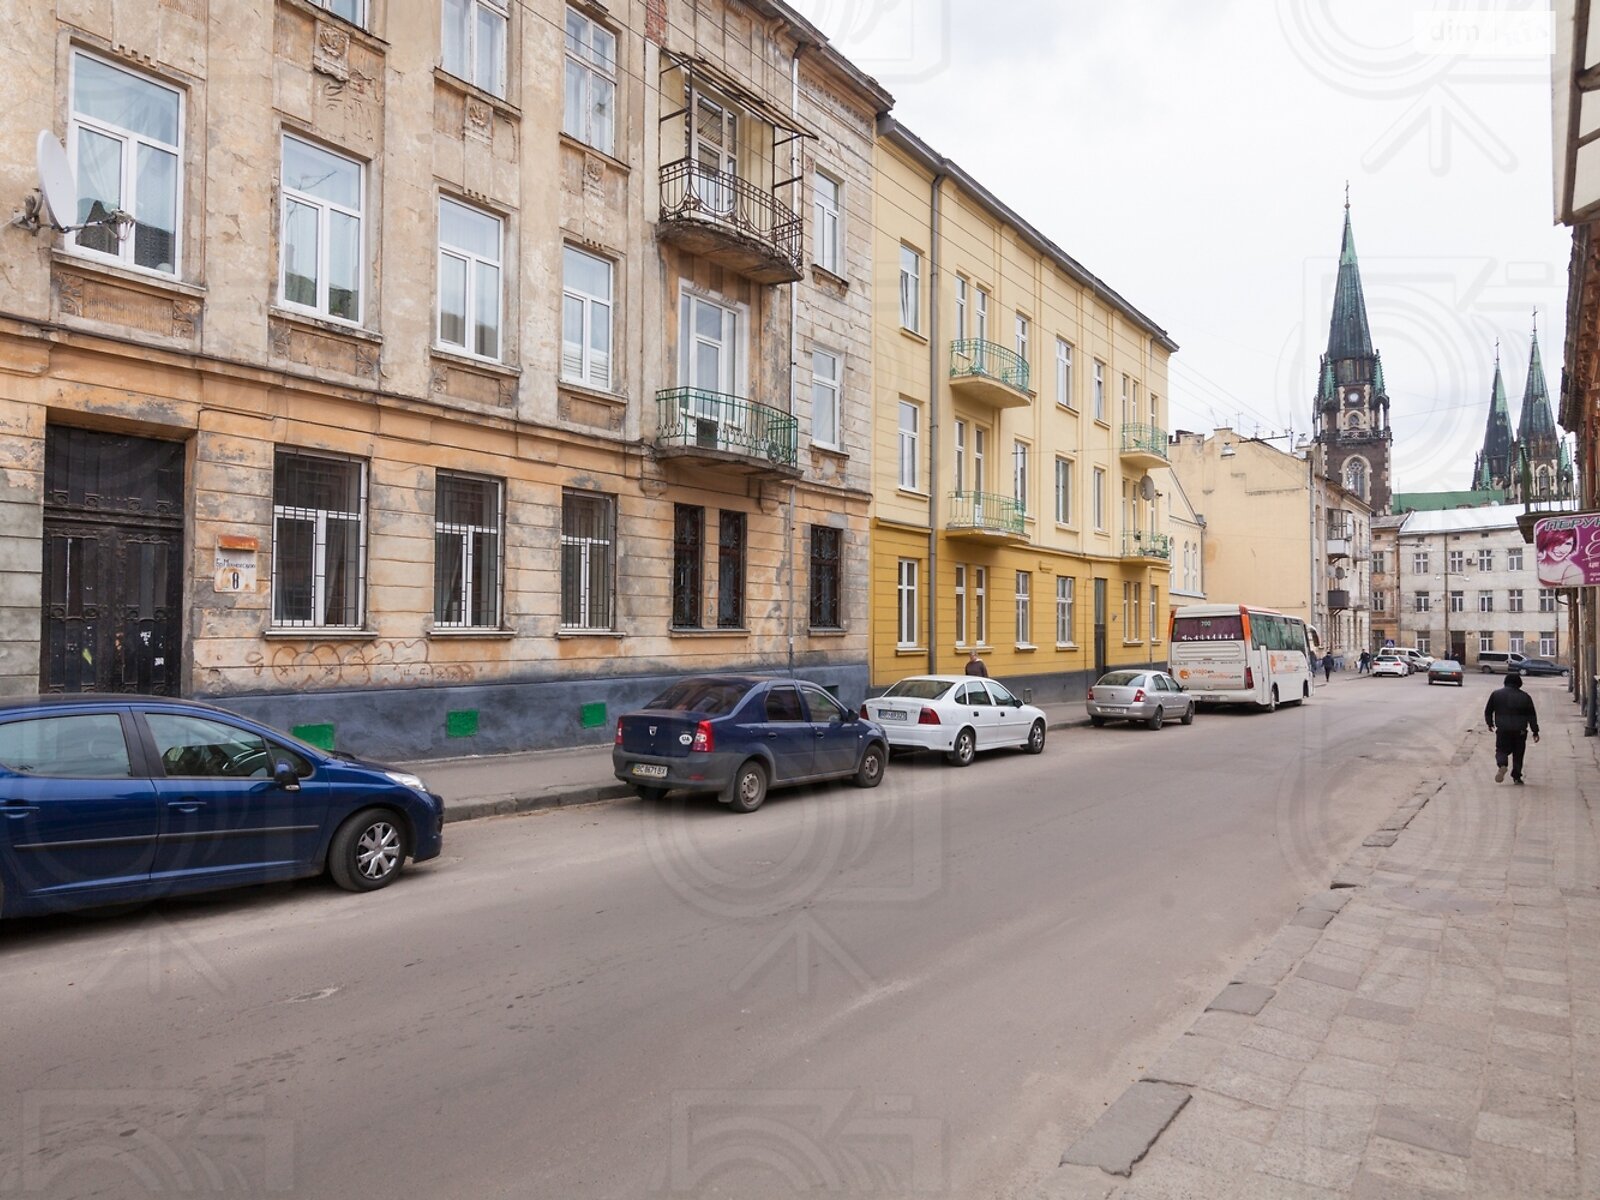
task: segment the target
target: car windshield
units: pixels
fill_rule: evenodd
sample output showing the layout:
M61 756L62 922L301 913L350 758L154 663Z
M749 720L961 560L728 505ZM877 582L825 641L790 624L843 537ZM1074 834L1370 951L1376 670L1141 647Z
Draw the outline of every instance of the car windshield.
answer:
M747 683L716 679L685 679L673 684L648 703L647 708L701 713L712 716L726 715L734 710L749 690Z
M1142 677L1142 673L1124 671L1109 673L1101 677L1094 686L1120 687L1127 686L1134 686Z
M953 686L947 681L925 678L909 678L894 683L883 694L887 697L902 697L921 700L932 700L941 697Z

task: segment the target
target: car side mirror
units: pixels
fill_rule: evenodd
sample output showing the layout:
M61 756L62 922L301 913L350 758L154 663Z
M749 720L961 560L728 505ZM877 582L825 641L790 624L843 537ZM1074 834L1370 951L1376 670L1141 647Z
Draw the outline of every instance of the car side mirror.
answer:
M296 791L300 790L299 776L292 764L286 760L276 760L273 767L273 779L278 786L287 791Z

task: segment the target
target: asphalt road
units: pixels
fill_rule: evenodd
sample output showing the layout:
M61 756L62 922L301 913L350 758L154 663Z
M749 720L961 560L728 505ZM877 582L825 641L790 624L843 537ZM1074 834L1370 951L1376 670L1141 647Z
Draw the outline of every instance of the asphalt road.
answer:
M385 893L355 898L317 884L165 904L126 914L14 923L0 932L0 1196L517 1197L880 1195L978 1197L1026 1195L1078 1134L1416 784L1451 755L1494 680L1471 676L1465 689L1430 688L1420 679L1338 680L1303 708L1269 714L1203 713L1192 727L1057 730L1041 758L1006 751L959 771L932 759L896 759L878 791L841 786L775 795L759 813L737 817L709 800L599 806L450 826L443 859L410 872ZM1560 680L1531 682L1542 703L1560 703Z

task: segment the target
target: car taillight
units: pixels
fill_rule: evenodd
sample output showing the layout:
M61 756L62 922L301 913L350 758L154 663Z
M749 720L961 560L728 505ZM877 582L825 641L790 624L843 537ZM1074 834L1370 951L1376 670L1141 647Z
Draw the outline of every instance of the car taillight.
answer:
M868 711L867 705L864 703L860 706L859 715L862 719L870 719L870 715Z
M929 707L923 706L920 712L918 720L918 725L932 725L936 726L942 724L936 711Z
M1139 703L1145 700L1145 691L1142 689L1137 689L1132 699L1132 703Z
M715 744L714 732L710 723L702 720L697 726L691 748L691 752L710 752L714 750Z
M621 719L617 723L614 742L615 745L620 746L623 744L623 729Z
M1253 669L1247 666L1245 673L1245 678L1244 685L1246 689L1254 689Z
M1086 699L1092 701L1094 698L1094 691L1092 687L1087 690Z

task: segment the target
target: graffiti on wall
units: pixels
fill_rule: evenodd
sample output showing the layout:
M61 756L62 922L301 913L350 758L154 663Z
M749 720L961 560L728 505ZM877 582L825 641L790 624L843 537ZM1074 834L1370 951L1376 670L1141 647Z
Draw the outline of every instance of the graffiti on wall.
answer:
M431 663L432 642L424 638L412 639L381 639L367 643L321 643L274 646L249 653L244 661L257 678L269 679L274 685L319 688L386 686L411 686L470 683L476 675L473 664L457 662Z

